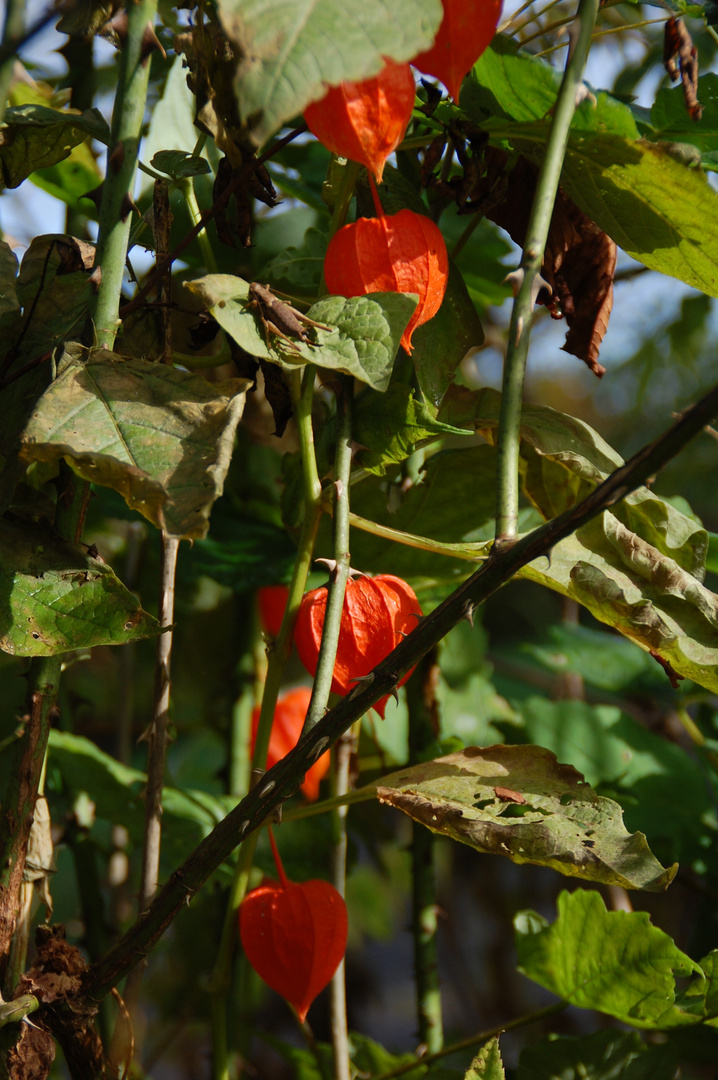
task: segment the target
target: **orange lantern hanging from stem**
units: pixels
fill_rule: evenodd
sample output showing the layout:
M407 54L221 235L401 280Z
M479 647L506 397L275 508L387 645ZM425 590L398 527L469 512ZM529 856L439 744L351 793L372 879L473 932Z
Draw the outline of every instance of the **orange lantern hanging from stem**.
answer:
M447 286L449 266L446 246L440 228L429 218L406 208L393 215L384 214L375 189L372 188L378 216L374 218L361 218L339 230L331 240L326 254L324 268L325 282L329 293L349 297L391 291L418 294L419 302L401 338L401 344L408 353L412 351L411 339L415 329L433 317L441 305Z
M304 113L305 120L311 132L332 152L362 164L381 182L385 161L401 141L411 118L415 100L415 81L410 65L388 61L377 77L357 82L345 82L330 88L322 99L308 106Z
M402 639L416 627L421 609L415 593L405 581L392 575L378 575L372 578L365 576L347 582L331 691L344 696L355 687L357 679L366 675L389 654ZM316 673L327 601L328 589L321 587L303 595L295 628L295 641L300 658L310 675ZM375 703L374 707L383 720L388 699L387 695ZM411 670L397 684L402 685L410 676Z
M314 999L331 980L345 953L348 930L346 905L341 895L329 882L318 879L296 884L286 877L271 830L270 840L279 877L279 882L267 881L247 894L239 909L240 938L249 963L267 984L287 1000L295 1009L302 1024Z

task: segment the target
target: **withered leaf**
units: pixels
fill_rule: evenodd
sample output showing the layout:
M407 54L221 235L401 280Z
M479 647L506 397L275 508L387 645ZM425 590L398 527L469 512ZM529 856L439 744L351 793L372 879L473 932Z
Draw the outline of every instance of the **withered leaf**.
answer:
M497 798L502 801L512 802L521 805L526 803L526 798L520 793L508 788L500 786L496 786L495 789L495 793Z
M554 297L547 305L554 318L565 317L569 328L563 350L581 359L600 378L606 370L598 361L599 350L607 329L613 302L613 283L617 251L616 244L559 189L552 217L541 274L554 291ZM488 147L485 152L486 171L472 190L472 204L485 199L484 215L506 230L518 246L524 246L537 177L537 168L522 156L508 173L504 172L508 157L504 151Z
M23 1024L18 1042L9 1051L7 1060L8 1076L9 1080L44 1080L48 1076L55 1057L55 1044L50 1034L36 1025Z
M697 50L693 43L691 36L681 18L670 17L666 22L664 32L664 44L663 63L673 83L681 79L686 110L691 119L698 121L702 118L703 108L697 98L699 68Z

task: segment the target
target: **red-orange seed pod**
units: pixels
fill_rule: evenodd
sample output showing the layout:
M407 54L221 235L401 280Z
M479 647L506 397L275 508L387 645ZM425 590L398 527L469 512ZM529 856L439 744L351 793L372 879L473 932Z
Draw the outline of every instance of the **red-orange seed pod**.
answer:
M270 831L270 837L281 882L266 882L247 894L239 909L240 936L247 959L264 981L293 1005L302 1024L314 999L330 981L345 953L348 929L346 905L340 894L329 882L318 880L296 883L289 881L284 872Z
M419 294L419 303L402 336L401 343L407 352L412 350L411 340L414 329L434 316L441 305L447 285L449 265L445 242L438 226L426 216L405 209L394 215L384 215L374 218L359 218L356 223L345 226L334 235L327 250L324 268L326 286L330 293L347 297L364 295L375 292L402 292Z
M412 114L415 98L415 81L409 64L397 64L389 60L377 77L359 82L345 82L329 89L324 98L307 107L303 115L310 130L330 151L365 165L380 183L386 159L396 148L403 137Z
M287 755L299 740L311 698L311 690L307 687L298 687L288 691L278 700L274 715L267 760L267 769L271 767ZM300 787L308 801L315 801L318 797L320 781L328 771L330 764L330 754L328 750L310 767ZM260 709L258 705L252 712L252 754L254 749L260 714Z
M444 16L432 48L416 57L412 62L421 72L436 77L444 83L453 99L458 101L462 80L490 43L495 33L502 10L502 0L443 0Z
M347 583L331 691L343 696L356 686L355 680L367 674L390 653L403 637L416 627L421 608L411 587L401 579L390 575L378 575L373 578L364 576ZM302 600L295 629L295 641L300 659L309 673L315 675L327 602L327 589L322 587L305 594ZM388 696L384 696L373 706L383 719ZM402 685L409 677L409 671L397 685Z

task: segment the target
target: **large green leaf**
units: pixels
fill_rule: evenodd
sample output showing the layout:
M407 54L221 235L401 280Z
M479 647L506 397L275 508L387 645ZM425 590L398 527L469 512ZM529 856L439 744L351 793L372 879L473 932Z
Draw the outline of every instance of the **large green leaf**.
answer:
M469 747L460 752L396 772L376 782L378 799L397 807L427 827L488 853L505 855L515 862L547 866L564 874L626 887L662 892L674 877L677 867L664 869L652 854L642 833L628 834L623 824L621 808L614 801L598 796L572 766L559 763L554 755L541 747L500 745L487 748Z
M85 791L94 803L96 816L110 822L121 823L127 829L131 843L138 848L142 847L145 824L145 806L144 795L147 779L144 773L122 764L101 750L91 741L81 736L54 730L50 733L49 752L49 768L58 770L64 783L76 797ZM234 800L210 795L203 791L165 787L162 796L162 873L169 874L184 860L234 805Z
M15 188L33 172L51 166L68 157L73 147L91 137L105 143L109 141L109 129L100 112L93 108L79 114L35 104L6 109L4 121L0 127L0 186Z
M462 87L461 106L471 117L490 128L492 120L510 119L520 121L542 120L550 115L555 105L562 74L545 61L534 58L526 52L519 52L519 46L513 38L498 34L490 46L478 60ZM578 108L572 122L574 129L612 132L629 138L636 138L638 134L635 121L629 107L604 92L599 92L595 104L587 101Z
M533 980L574 1005L601 1011L635 1027L662 1029L698 1023L704 1018L700 997L692 998L677 991L676 978L697 975L696 986L705 986L705 978L700 966L677 948L669 936L651 924L646 912L608 912L598 892L578 890L573 893L562 892L558 899L558 918L552 925L534 912L523 913L516 917L516 943L521 970Z
M163 365L135 359L124 360L116 354L100 350L88 352L78 347L72 354L68 349L61 373L44 394L24 431L22 455L26 461L69 461L79 476L119 491L128 504L171 535L189 538L205 537L212 504L221 493L231 456L235 432L242 414L246 379L212 384L197 376Z
M262 272L262 280L268 280L271 284L305 296L316 296L322 276L328 241L326 234L315 227L310 227L304 234L302 245L291 245L267 263Z
M243 58L239 66L236 89L242 117L251 122L253 136L261 144L286 121L302 112L309 103L322 97L327 85L337 85L344 80L361 80L376 75L383 67L385 58L404 63L431 46L442 17L440 0L268 0L219 0L220 15L229 37L238 45Z
M136 597L122 584L108 565L63 542L50 530L28 522L14 523L4 519L0 523L0 647L3 651L22 656L48 656L97 645L122 644L159 633L159 623L142 609Z
M289 366L308 363L349 374L381 392L387 388L402 334L416 306L418 298L414 294L382 293L350 298L331 296L317 302L308 312L309 318L329 328L311 328L307 333L315 344L294 339L291 344L264 329L258 316L250 306L249 283L232 275L213 274L185 284L193 293L201 298L222 328L243 348L252 355Z
M563 761L569 761L594 785L609 786L614 797L625 801L624 813L628 827L645 832L658 855L669 861L708 861L715 850L718 839L715 818L715 802L706 773L700 762L679 746L654 733L615 706L610 705L592 706L582 701L553 701L533 696L518 704L525 741L548 748ZM517 721L505 726L506 734L516 740ZM668 684L658 665L654 665L657 673ZM673 798L676 790L682 791L680 801Z
M674 154L670 145L642 140L631 140L614 134L571 132L560 183L568 197L628 254L648 267L679 279L711 296L718 296L718 196L701 170L693 168ZM538 164L543 158L548 126L543 121L532 125L512 125L496 131L497 142L508 137L515 149Z

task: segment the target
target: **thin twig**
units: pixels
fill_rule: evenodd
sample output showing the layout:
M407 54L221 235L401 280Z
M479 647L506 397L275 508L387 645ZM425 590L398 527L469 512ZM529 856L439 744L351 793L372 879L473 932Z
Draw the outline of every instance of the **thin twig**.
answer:
M108 954L88 971L84 987L85 995L100 1000L154 946L178 913L235 847L272 815L294 791L315 759L398 681L411 667L472 609L486 600L528 563L550 551L559 542L636 489L673 459L718 413L718 384L683 415L658 439L645 446L577 505L495 554L420 623L372 673L372 682L363 682L331 709L288 755L267 772L261 785L254 788L207 836L169 880L144 916L140 917Z
M143 301L156 285L158 279L165 271L168 265L177 260L194 239L204 230L206 226L226 205L234 194L251 173L262 165L281 149L306 130L306 125L302 124L278 140L257 158L252 159L236 172L228 185L208 210L202 212L200 220L195 224L169 254L162 260L157 262L153 270L148 276L144 284L130 301L123 305L120 311L120 318L124 319L139 307Z

